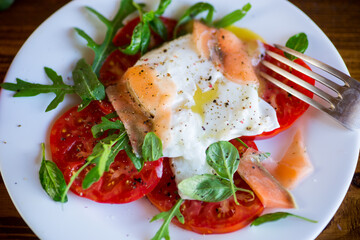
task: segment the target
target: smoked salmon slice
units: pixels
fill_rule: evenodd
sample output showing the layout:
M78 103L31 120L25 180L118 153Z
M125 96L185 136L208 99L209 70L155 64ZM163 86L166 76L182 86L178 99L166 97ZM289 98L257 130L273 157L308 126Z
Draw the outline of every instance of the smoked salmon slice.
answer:
M197 50L203 58L211 59L215 67L219 69L225 76L228 80L241 84L253 84L259 82L252 64L251 59L246 49L247 49L246 44L233 33L228 30L212 28L205 25L198 21L195 21L193 29L193 37Z
M296 204L290 192L289 192L264 168L259 160L258 161L259 152L249 147L241 158L239 166L237 171L242 178L247 183L257 196L265 207L270 208L296 208Z
M283 157L280 161L275 161L273 162L265 160L263 163L264 167L268 169L271 174L287 189L292 189L297 186L298 183L309 175L313 172L314 168L310 160L305 147L302 134L298 129L293 138L292 142L285 153Z

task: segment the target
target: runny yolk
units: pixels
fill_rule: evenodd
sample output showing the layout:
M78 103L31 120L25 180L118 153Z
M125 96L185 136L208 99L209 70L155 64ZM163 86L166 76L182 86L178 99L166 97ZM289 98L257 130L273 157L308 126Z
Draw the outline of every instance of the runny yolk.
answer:
M218 83L215 83L213 87L209 90L205 92L203 92L201 88L198 85L193 97L193 98L195 102L195 105L192 106L191 109L193 112L199 114L204 122L205 118L204 112L204 105L213 101L218 97Z
M265 42L265 41L261 36L254 32L246 28L241 28L231 25L233 26L226 27L226 29L234 33L237 37L246 42L252 41L255 40L259 40L263 42Z

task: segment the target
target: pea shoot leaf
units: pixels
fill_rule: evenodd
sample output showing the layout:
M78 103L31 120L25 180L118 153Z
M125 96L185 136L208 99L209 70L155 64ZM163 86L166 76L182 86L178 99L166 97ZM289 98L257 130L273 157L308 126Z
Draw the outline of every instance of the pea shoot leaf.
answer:
M151 132L150 132L146 134L142 147L142 154L145 161L155 161L162 157L163 156L162 149L162 143L160 139L155 133Z
M159 219L164 219L164 221L162 225L155 235L151 240L162 240L164 237L166 240L170 240L169 229L169 223L170 225L172 219L175 217L179 220L180 223L184 224L184 218L180 211L180 207L184 200L183 199L179 199L175 205L168 211L166 212L162 212L152 218L150 222L151 222L155 221Z
M301 53L304 53L308 47L309 42L308 41L307 35L304 33L298 33L289 38L285 46L292 49L297 51ZM284 52L285 56L292 61L298 58L290 54Z
M253 221L250 226L257 226L265 223L279 220L290 216L298 218L309 222L316 223L317 223L317 221L313 220L297 215L286 212L276 212L274 213L264 214Z
M45 159L45 144L43 143L41 144L42 148L42 157L41 166L39 172L39 174L40 182L43 188L50 197L55 201L63 202L67 202L67 196L63 197L62 199L62 195L65 191L66 187L66 183L64 177L62 173L54 162Z
M217 21L215 21L213 25L217 28L224 28L231 25L236 22L242 19L247 13L251 8L251 4L249 3L247 3L240 9L234 11L228 14L221 19Z

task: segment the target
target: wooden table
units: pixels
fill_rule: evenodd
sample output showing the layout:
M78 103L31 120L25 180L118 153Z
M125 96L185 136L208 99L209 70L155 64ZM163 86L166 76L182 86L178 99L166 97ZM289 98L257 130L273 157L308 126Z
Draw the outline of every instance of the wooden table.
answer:
M293 0L291 1L315 21L331 40L339 51L345 62L352 76L357 79L360 79L360 2L357 0L344 0L340 1L324 0ZM29 35L49 16L62 6L69 2L68 0L37 0L27 1L15 0L14 5L9 9L0 13L0 82L2 82L9 67L14 57ZM345 199L336 214L328 225L318 237L317 240L345 239L344 240L360 239L360 165L358 164L353 180ZM21 218L11 201L3 183L2 179L0 179L0 239L38 239L31 230Z

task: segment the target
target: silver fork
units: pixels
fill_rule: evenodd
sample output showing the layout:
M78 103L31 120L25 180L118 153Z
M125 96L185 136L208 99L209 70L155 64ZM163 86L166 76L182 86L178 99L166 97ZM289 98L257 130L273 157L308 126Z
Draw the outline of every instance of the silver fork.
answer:
M347 128L352 130L360 128L360 82L332 67L313 58L283 46L275 44L275 47L303 60L329 73L342 81L344 85L340 85L332 81L327 78L309 70L290 60L274 52L267 50L266 54L279 61L314 79L333 91L337 96L334 97L321 89L308 83L292 74L265 60L262 61L262 64L273 71L281 75L312 92L327 102L329 106L325 106L324 104L301 93L274 78L262 71L260 75L264 78L293 95L312 106L326 113L335 119Z

